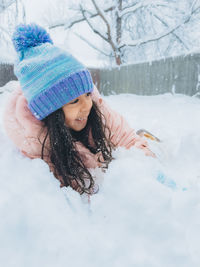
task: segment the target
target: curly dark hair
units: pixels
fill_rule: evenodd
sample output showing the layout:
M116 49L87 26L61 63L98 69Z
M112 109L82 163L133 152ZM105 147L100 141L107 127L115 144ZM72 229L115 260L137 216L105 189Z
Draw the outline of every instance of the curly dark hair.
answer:
M95 193L94 185L95 185L94 179L89 171L85 166L75 146L76 141L80 142L94 154L101 152L104 159L97 158L101 165L103 170L107 169L109 163L113 160L112 151L114 146L110 139L111 134L109 129L103 121L106 121L104 116L100 111L96 103L93 100L93 104L85 128L80 131L75 131L68 127L65 122L65 116L62 108L57 110L42 120L44 124L41 134L45 128L47 131L43 141L39 140L42 145L41 158L44 159L44 149L47 138L49 137L49 157L54 169L54 175L62 177L65 187L70 186L79 192L80 194L85 193L90 194ZM89 142L89 134L90 130L95 145L93 147ZM106 138L106 130L108 134Z

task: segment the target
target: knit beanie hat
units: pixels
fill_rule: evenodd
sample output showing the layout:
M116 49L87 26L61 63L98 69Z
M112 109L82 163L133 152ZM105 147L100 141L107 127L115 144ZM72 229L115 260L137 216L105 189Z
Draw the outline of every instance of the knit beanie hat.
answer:
M28 106L33 115L39 120L41 120L67 103L83 94L88 93L93 91L93 81L90 72L76 59L66 51L53 45L53 42L45 29L33 23L28 25L24 24L21 24L17 26L13 34L12 39L14 46L17 52L18 57L14 65L14 72L20 83L24 95L28 102Z

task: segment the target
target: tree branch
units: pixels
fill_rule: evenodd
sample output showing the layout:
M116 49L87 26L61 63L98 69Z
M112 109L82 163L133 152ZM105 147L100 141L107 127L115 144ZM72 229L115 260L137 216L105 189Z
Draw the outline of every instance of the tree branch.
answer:
M58 27L65 27L65 29L68 28L68 29L72 27L74 25L82 22L85 21L85 18L81 18L73 21L68 25L67 26L67 22L63 22L51 25L50 27L49 25L49 29L52 29ZM108 12L114 10L115 8L115 6L112 6L112 7L105 9L104 12ZM89 19L97 17L100 14L96 13L94 14L90 14L90 15Z
M76 33L74 33L75 35L85 42L94 49L103 54L106 56L110 56L111 55L107 54L102 50L101 50L95 46L90 42L82 36Z
M87 17L86 15L85 17L85 12L86 12L82 7L80 4L80 9L82 13L82 15L88 24L89 26L93 31L94 32L97 34L103 39L108 42L109 42L108 39L109 38L107 38L93 27L93 26Z
M155 35L151 37L148 37L143 39L139 39L129 43L130 44L122 44L119 46L119 50L120 49L126 46L136 46L147 43L154 41L160 40L162 38L172 33L184 24L188 23L192 16L200 7L200 6L199 6L194 9L186 16L185 17L180 23L173 27L165 31L160 34Z
M7 1L6 5L5 2L1 0L0 3L0 13L4 11L10 6L14 3L15 3L15 0L11 0Z
M119 64L121 62L120 58L120 54L118 48L114 43L112 39L111 32L111 28L109 23L105 16L104 12L99 8L95 1L96 0L91 0L95 7L99 15L105 23L107 27L107 33L108 37L107 39L112 48L113 51L116 59L117 64Z
M104 12L99 8L95 1L96 0L91 0L96 9L98 14L102 19L105 23L107 27L107 29L108 39L112 40L111 39L111 28L108 21L105 16Z
M188 46L186 45L178 35L179 34L177 34L174 32L172 32L172 36L173 34L175 38L188 50L189 50ZM161 19L163 18L161 18L156 14L152 11L153 16L161 22L165 27L169 28L169 26L166 22Z
M116 42L118 45L121 41L122 33L122 19L119 15L119 13L122 9L122 0L118 0L118 5L115 13L116 19Z
M133 13L137 11L139 9L143 7L148 7L148 6L153 4L151 3L149 3L148 1L146 2L142 2L126 7L125 6L119 14L120 17L124 17L123 16L128 14L129 13ZM155 1L154 0L153 5L157 5L161 6L168 7L168 5L166 5L161 1Z
M10 39L10 35L9 31L8 31L4 28L1 26L0 25L0 30L5 33L6 33L6 34Z

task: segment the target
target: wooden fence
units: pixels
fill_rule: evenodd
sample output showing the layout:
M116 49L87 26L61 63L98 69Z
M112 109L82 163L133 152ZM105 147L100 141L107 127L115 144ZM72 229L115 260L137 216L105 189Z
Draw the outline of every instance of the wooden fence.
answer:
M169 92L176 93L180 93L192 96L200 93L200 53L196 53L183 56L178 56L154 61L128 65L112 69L91 69L95 80L99 89L104 95L124 93L131 93L141 95L155 95Z
M12 80L17 80L16 76L14 74L13 70L13 66L12 64L0 63L0 87L4 86L7 83Z
M196 53L192 54L184 55L148 62L126 65L119 68L105 69L90 69L94 82L103 95L126 93L131 93L141 95L152 95L161 94L169 92L186 94L191 96L200 94L200 53ZM5 64L0 64L0 87L4 85L11 80L17 80L13 72L13 65Z

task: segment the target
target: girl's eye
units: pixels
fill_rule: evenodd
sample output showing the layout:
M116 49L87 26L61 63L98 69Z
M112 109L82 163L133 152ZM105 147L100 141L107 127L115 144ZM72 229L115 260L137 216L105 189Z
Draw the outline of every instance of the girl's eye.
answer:
M74 104L78 102L80 100L78 99L77 99L72 102L70 102L70 104ZM91 94L91 92L90 92L86 94L86 96L90 96Z
M70 104L74 104L78 102L78 99L76 99L76 100L70 103Z

